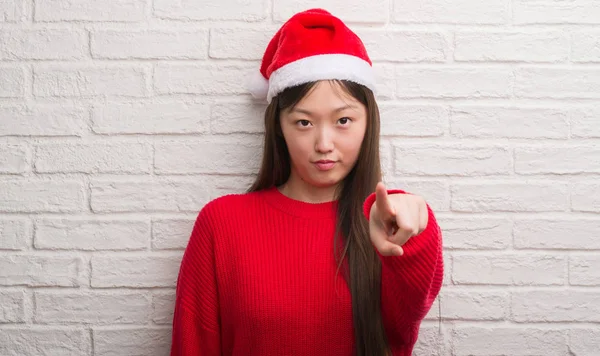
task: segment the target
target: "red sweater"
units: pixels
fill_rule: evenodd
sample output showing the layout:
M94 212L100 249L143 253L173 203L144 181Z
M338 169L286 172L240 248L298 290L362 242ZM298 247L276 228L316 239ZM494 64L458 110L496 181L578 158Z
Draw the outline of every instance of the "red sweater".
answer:
M348 286L340 273L336 274L337 265L334 258L333 243L337 202L311 204L287 198L274 187L263 191L240 195L229 195L210 201L199 214L183 258L178 278L171 355L199 356L210 355L294 355L339 355L348 356L354 354L354 342L351 297ZM382 264L381 302L385 328L394 355L411 355L421 323L441 288L443 273L441 234L433 214L429 209L429 222L424 232L410 239L404 246L404 256L381 257ZM374 193L365 202L365 213L367 217L375 198ZM405 193L396 190L389 193Z

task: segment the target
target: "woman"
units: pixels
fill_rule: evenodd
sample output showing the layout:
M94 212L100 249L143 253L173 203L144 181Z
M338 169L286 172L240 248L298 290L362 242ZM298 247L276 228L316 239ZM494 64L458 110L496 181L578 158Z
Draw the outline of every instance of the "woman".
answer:
M441 289L443 271L441 234L432 212L422 198L399 190L387 191L381 182L379 151L379 114L373 92L375 83L370 60L360 39L338 19L322 9L312 9L295 15L285 23L268 45L253 94L270 102L265 114L265 137L262 164L256 180L247 193L221 197L208 203L199 214L183 258L178 280L171 355L410 355L417 339L420 324Z

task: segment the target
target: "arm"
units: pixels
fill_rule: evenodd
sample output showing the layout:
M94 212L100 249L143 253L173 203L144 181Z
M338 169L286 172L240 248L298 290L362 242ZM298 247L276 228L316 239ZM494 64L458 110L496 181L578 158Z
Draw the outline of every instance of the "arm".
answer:
M401 256L383 256L378 252L382 265L381 289L382 307L382 314L389 341L393 349L402 345L415 344L420 323L430 309L441 288L443 275L442 241L441 232L432 210L428 207L428 222L424 231L418 235L411 237L402 247L405 253ZM364 206L365 215L369 220L371 208L376 199L375 192L366 199ZM389 190L387 194L407 194L402 190Z
M182 260L177 283L176 299L173 324L171 356L181 356L220 355L220 329L217 286L215 271L214 246L209 210L206 206L198 216Z

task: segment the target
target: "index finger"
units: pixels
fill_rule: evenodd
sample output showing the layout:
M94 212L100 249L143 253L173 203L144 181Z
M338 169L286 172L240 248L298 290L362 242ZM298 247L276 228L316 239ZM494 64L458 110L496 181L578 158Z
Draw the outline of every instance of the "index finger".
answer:
M391 205L385 185L381 182L379 182L376 187L376 206L380 214L382 220L389 220L395 215L395 211Z

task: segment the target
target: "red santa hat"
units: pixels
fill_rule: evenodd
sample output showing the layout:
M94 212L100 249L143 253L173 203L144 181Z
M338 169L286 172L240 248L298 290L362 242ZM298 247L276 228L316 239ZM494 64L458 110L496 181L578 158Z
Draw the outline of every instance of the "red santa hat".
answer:
M375 92L375 76L372 67L372 63L360 38L345 25L341 20L322 9L311 9L306 11L295 14L282 26L269 43L263 57L261 67L249 81L248 86L251 93L257 99L265 99L269 102L286 88L314 81L335 79L352 81L364 85Z

